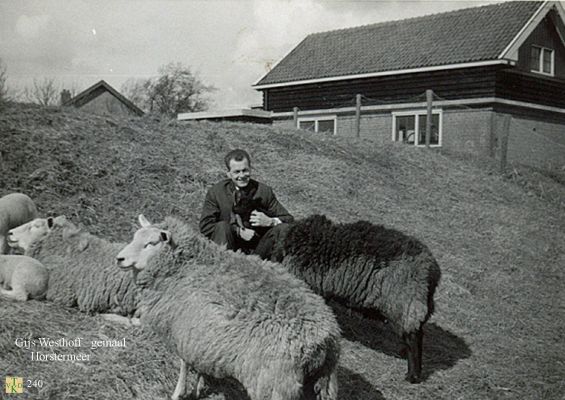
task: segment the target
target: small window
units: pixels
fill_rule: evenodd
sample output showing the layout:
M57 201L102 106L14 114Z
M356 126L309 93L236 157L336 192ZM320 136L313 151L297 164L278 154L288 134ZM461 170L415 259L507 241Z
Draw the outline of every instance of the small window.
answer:
M537 46L532 46L531 53L531 71L547 75L554 76L554 50Z
M298 123L299 130L300 129L332 135L336 134L336 118L334 115L333 117L303 118L299 118Z
M299 128L301 129L310 131L315 132L315 121L299 121Z
M411 115L412 116L398 116L396 119L396 123L397 127L394 140L397 141L409 144L414 144L415 138L415 116Z
M393 113L393 141L400 142L411 145L421 146L425 146L426 136L427 111L423 110L421 111L413 111ZM441 110L434 110L432 113L432 123L430 137L430 146L436 147L441 146L441 124L442 114Z

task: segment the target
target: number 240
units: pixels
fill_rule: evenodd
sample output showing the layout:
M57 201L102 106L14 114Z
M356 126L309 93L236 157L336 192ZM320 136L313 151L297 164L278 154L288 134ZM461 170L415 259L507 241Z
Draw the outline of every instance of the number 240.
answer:
M41 380L32 380L28 379L27 381L26 379L25 386L28 388L34 387L37 388L42 388L43 386L43 381Z

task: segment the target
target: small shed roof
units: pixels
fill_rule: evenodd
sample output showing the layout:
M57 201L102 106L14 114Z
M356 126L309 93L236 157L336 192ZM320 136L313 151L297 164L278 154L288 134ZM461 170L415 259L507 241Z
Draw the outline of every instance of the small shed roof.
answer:
M178 114L177 119L180 120L194 120L217 119L227 119L229 118L234 119L242 117L249 117L259 119L271 119L272 114L271 112L257 109L241 109L229 109L206 111L201 112L183 113Z
M142 116L144 112L110 85L103 80L101 80L62 104L64 106L71 106L80 107L97 97L101 94L106 91L110 93L120 101L128 108L137 115Z

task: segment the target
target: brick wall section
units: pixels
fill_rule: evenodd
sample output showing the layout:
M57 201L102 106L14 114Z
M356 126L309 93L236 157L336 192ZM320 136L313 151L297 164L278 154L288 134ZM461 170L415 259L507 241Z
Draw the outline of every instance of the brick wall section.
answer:
M565 167L565 125L561 124L525 119L523 119L513 116L511 121L508 145L508 161L520 163L545 168L561 168Z
M482 155L488 155L490 146L490 140L492 110L476 110L464 109L462 110L443 110L443 124L442 129L443 133L442 140L442 147L449 150L467 152Z
M376 137L381 141L390 141L392 137L392 119L390 113L366 113L361 115L360 130L360 137ZM354 137L356 136L356 127L355 116L354 114L348 115L341 114L337 116L337 135L341 136ZM294 123L292 118L288 119L277 119L273 120L273 125L288 128L294 128ZM315 116L309 115L307 117L313 117Z
M518 115L514 114L511 121L507 158L509 163L515 162L543 168L560 168L565 166L565 124L553 123L538 120L522 118ZM490 108L485 109L465 109L443 110L442 147L449 150L475 154L482 157L490 155L491 137L491 131L494 130L495 139L501 132L503 113L496 113ZM362 113L360 128L360 137L376 137L378 142L385 143L392 141L392 117L390 113ZM337 135L355 137L355 115L338 115L337 126ZM294 128L293 118L282 120L274 120L273 125ZM495 148L499 143L495 141Z
M378 143L390 142L392 137L392 119L390 113L369 113L361 114L360 129L360 138L367 137L376 138ZM338 134L346 136L355 137L357 133L356 130L356 126L355 115L338 117Z

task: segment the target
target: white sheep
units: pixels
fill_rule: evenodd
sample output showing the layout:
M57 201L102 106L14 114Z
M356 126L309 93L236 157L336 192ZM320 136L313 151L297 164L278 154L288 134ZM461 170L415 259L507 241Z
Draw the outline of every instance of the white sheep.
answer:
M39 299L44 298L47 290L49 274L48 271L42 263L30 257L21 255L0 255L0 298L19 301L25 301L29 299Z
M9 249L6 240L9 230L32 220L38 216L37 208L32 200L27 195L20 193L12 193L0 198L0 254L6 254Z
M127 316L133 315L137 311L136 288L131 278L117 271L114 264L115 255L124 247L125 243L112 243L88 233L78 228L63 216L52 218L38 218L9 231L8 245L24 250L25 254L41 261L50 270L50 279L46 299L67 306L77 306L82 312L97 313L109 312Z
M142 288L140 303L143 307L142 326L148 326L176 351L181 359L181 368L173 399L177 399L185 392L185 379L187 364L200 374L221 378L235 378L245 387L251 400L332 400L337 398L337 365L339 354L340 331L332 310L300 280L291 275L279 265L239 253L230 252L208 240L186 224L170 216L160 225L152 225L140 215L141 228L136 232L132 241L117 256L118 266L125 270L132 270L137 284Z

